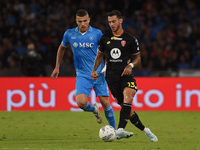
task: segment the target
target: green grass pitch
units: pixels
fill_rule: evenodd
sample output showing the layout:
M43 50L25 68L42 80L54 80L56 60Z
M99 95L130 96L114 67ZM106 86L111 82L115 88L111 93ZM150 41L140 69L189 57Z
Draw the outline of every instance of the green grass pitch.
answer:
M155 143L149 141L149 139L138 129L129 122L126 128L127 131L134 131L134 136L128 139L115 140L112 142L104 142L99 138L98 133L100 128L105 125L108 124L103 111L101 111L103 121L102 125L97 123L92 113L87 112L53 111L40 111L30 112L16 111L14 112L0 112L0 149L7 150L94 150L92 149L101 150L200 150L200 112L182 112L148 111L139 111L137 112L143 124L151 129L151 131L157 135L159 141ZM119 111L115 111L116 124L118 124L119 116Z

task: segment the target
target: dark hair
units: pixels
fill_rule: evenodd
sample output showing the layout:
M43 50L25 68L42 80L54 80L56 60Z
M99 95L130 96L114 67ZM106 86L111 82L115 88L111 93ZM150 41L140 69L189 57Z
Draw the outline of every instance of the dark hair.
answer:
M122 19L122 14L117 10L113 10L112 12L108 12L107 15L108 16L117 16L118 19Z
M87 10L83 9L79 9L76 13L76 16L82 17L88 15L88 14Z

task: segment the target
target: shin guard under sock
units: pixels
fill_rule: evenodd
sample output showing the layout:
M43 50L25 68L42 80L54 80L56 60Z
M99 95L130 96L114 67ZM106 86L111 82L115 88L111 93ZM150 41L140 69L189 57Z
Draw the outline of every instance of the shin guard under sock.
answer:
M95 111L95 107L92 105L90 105L92 104L88 101L86 105L83 109L84 111L93 112Z
M136 112L134 112L134 114L129 118L132 124L136 126L136 127L142 131L143 131L145 127L144 126L140 120Z
M125 128L126 125L129 119L131 109L132 105L130 104L124 103L121 109L120 114L120 118L118 128Z
M116 131L116 129L115 118L113 109L111 105L110 105L106 108L104 108L105 115L109 124L110 125L114 127Z

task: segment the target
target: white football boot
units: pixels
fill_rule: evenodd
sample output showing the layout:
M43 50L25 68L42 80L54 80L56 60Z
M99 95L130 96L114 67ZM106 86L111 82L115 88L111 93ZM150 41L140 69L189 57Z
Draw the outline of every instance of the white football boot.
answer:
M102 123L102 118L100 113L99 108L97 103L94 104L95 110L94 112L93 112L96 119L96 120L99 124Z
M118 128L120 129L116 130L116 139L118 139L118 140L122 138L129 138L129 137L133 136L133 132L129 132L124 130L123 128Z
M158 140L157 136L152 133L149 128L145 128L146 131L145 134L149 139L151 142L157 142Z

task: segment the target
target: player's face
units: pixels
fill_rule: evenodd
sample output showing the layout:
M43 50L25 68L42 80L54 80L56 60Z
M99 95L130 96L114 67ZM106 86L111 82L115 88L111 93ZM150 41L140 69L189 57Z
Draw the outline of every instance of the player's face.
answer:
M87 31L88 31L90 20L89 16L87 14L86 16L80 17L81 16L76 16L76 22L78 26L80 32L83 33Z
M117 16L108 16L108 22L110 27L113 32L117 32L121 26L122 22L122 19L117 18Z

